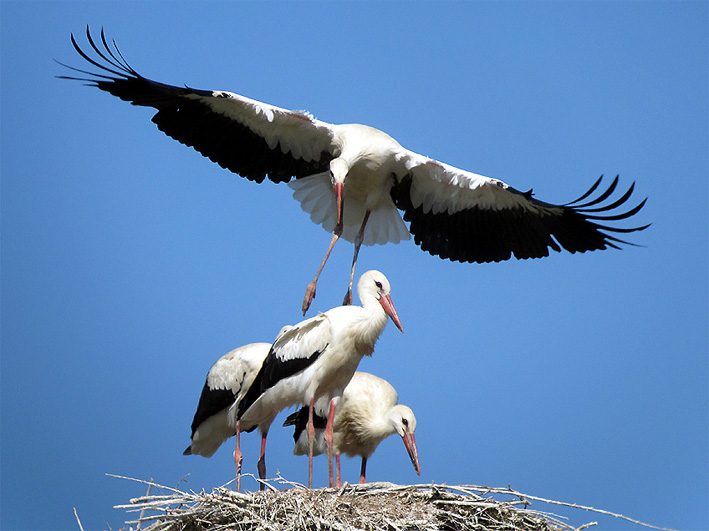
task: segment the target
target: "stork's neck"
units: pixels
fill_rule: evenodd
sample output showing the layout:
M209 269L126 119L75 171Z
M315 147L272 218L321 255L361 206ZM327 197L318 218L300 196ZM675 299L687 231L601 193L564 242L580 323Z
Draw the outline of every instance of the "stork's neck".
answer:
M366 422L363 430L364 434L359 435L362 437L366 436L366 437L375 447L383 440L397 432L395 426L393 419L392 410L388 410L383 416L381 410L380 410L379 414L374 414L369 417Z
M362 302L362 312L360 312L360 318L355 322L354 329L354 336L356 349L360 354L370 356L373 352L375 343L386 326L388 318L381 305L374 295L367 293L359 295Z

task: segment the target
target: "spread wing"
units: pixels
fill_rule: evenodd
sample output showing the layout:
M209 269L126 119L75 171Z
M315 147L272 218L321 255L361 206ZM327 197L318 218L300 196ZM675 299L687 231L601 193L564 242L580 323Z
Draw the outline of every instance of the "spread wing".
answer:
M618 176L613 180L608 188L594 198L589 197L600 187L602 177L579 199L563 205L556 205L536 200L531 191L522 193L501 181L465 171L408 151L400 159L407 172L397 179L390 193L397 207L403 211L404 220L410 222L409 229L417 245L430 254L460 262L497 262L514 258L522 259L548 256L550 248L559 252L562 248L572 253L614 248L622 244L631 244L608 233L626 233L644 230L648 225L626 228L613 226L608 223L626 219L634 215L643 207L645 200L633 208L617 212L628 201L634 189L634 184L618 199L609 201L618 184Z
M262 182L266 177L275 182L283 182L328 170L332 157L332 132L329 124L318 120L308 113L283 109L225 91L201 90L164 84L143 77L126 62L113 41L110 45L102 29L100 45L94 41L87 26L87 39L96 57L92 57L80 48L72 34L71 38L75 49L84 59L100 70L91 72L60 64L90 77L58 76L62 78L83 81L135 105L153 107L158 111L152 119L159 129L176 140L193 148L219 165L253 181Z

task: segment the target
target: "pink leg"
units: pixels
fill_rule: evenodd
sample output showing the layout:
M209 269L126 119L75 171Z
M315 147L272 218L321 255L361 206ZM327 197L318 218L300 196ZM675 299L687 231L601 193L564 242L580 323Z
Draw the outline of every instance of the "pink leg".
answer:
M352 292L353 280L359 251L363 241L364 231L370 215L370 211L367 211L359 231L355 238L354 247L354 253L350 278L347 292L342 305L352 305Z
M362 457L361 471L359 484L365 484L366 482L365 478L367 457Z
M240 424L241 423L237 422L236 429L236 447L233 455L236 468L236 491L240 493L241 481L241 471L243 459L243 456L240 450Z
M266 479L265 451L267 434L268 433L262 433L261 447L260 456L257 467L261 481ZM265 484L260 482L260 490L265 490Z
M326 442L327 448L329 483L329 487L333 487L334 483L333 478L333 428L335 412L335 398L332 398L330 402L330 406L324 437Z
M312 489L313 463L313 451L315 431L313 421L314 397L310 402L309 410L308 421L306 425L306 429L308 436L308 442L309 448L308 455L309 459L308 472L308 488Z
M336 242L342 234L343 228L342 222L336 226L330 243L322 262L314 278L307 287L305 296L303 301L302 308L303 315L305 315L316 293L316 283L323 269Z
M336 463L336 486L338 487L342 487L341 475L340 460L340 453L337 453L335 457Z

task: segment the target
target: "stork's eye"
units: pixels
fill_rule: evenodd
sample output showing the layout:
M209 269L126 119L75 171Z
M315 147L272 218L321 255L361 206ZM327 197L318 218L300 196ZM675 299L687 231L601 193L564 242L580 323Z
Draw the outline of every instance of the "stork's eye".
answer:
M408 423L409 424L407 419L406 418L402 418L402 422L405 427L408 427Z
M378 281L375 281L375 284L378 289L382 289L382 283Z

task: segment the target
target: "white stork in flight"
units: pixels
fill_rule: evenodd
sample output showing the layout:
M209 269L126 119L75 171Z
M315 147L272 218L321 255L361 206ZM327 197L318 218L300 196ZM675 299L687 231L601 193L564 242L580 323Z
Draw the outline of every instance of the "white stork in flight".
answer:
M125 61L114 42L110 46L101 30L101 43L94 42L87 27L88 42L97 55L94 59L81 49L72 35L72 42L79 55L101 71L92 72L66 66L90 77L59 77L83 81L135 105L158 109L152 120L161 131L235 173L260 183L267 177L274 182L287 182L311 220L333 234L329 247L305 295L302 307L304 316L315 294L317 280L336 241L341 237L354 243L354 254L345 304L351 303L351 288L360 245L396 243L413 235L415 243L430 254L455 261L480 263L543 257L562 248L572 253L614 248L630 243L608 233L627 233L644 229L649 225L621 228L607 223L629 218L641 209L645 201L626 211L615 212L630 199L634 184L618 199L604 203L618 186L617 176L606 190L591 198L601 183L601 177L579 199L559 206L535 199L531 191L521 192L499 180L465 171L408 150L384 132L361 124L330 124L314 118L311 114L283 109L230 92L172 86L144 78ZM397 210L402 210L408 230Z
M337 405L337 411L333 424L333 446L336 462L336 486L342 486L341 478L340 457L343 452L350 457L361 456L360 484L366 483L366 465L368 460L382 441L391 435L397 434L401 437L416 472L420 475L420 467L415 438L416 418L411 408L398 403L398 394L395 388L386 380L366 372L356 372L344 391ZM293 454L298 455L305 455L308 451L305 429L308 416L308 408L302 408L287 417L284 426L295 426L294 436L295 444ZM316 428L316 446L313 454L318 455L326 452L323 435L326 423L327 403L321 399L315 404L314 424Z
M329 462L329 486L333 486L332 457L333 418L336 407L336 401L352 378L363 356L371 356L376 342L388 322L387 315L403 333L402 326L391 299L389 282L381 272L372 270L362 274L356 288L363 306L347 305L334 308L283 330L275 340L251 386L237 406L235 419L244 425L257 426L270 423L279 411L294 405L309 405L309 417L307 429L309 440L309 487L312 487L312 463L315 429L313 423L313 410L315 402L321 398L331 404L325 433Z

